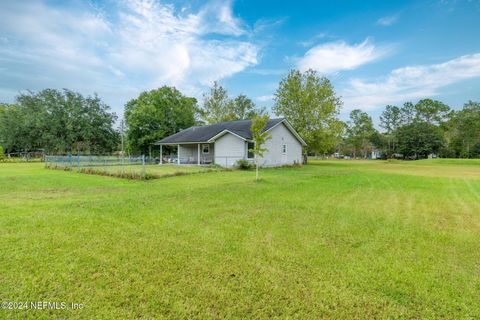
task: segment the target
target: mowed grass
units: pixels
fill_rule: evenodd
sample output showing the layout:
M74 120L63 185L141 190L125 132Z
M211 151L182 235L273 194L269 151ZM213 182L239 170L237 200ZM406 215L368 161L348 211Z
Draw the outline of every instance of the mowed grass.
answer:
M266 169L261 171L262 181L254 183L254 172L231 171L172 177L147 181L137 181L45 169L42 164L0 164L0 301L59 301L85 304L82 310L0 310L0 318L134 319L287 318L310 319L326 318L347 319L476 319L480 316L480 161L425 160L413 162L361 161L317 161L301 168Z

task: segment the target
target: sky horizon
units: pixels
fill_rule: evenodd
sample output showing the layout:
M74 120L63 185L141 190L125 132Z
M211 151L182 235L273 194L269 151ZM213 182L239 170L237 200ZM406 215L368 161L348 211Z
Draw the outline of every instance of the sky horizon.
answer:
M269 108L273 105L272 99L279 82L292 69L313 69L330 79L344 103L340 117L345 120L349 111L357 108L367 112L377 121L384 106L427 98L441 100L456 110L469 100L480 101L480 0L380 1L303 1L289 2L238 0L234 1L79 1L64 2L51 0L13 1L0 1L0 102L12 103L18 92L28 90L37 91L47 88L66 88L88 95L96 93L122 118L124 104L142 92L166 85L176 87L185 94L200 99L214 81L219 81L232 97L242 93L252 98L257 105Z

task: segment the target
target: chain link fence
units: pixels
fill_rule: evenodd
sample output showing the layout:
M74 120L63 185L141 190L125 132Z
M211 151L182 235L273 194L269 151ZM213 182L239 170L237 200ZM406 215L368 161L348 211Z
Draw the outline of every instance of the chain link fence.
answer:
M66 155L46 155L44 158L46 168L73 171L84 173L113 176L125 178L140 179L148 179L157 178L165 176L179 175L217 170L220 169L215 166L177 165L179 162L164 163L160 164L160 159L157 157L149 157L144 155L136 156L106 155L76 155L68 154Z

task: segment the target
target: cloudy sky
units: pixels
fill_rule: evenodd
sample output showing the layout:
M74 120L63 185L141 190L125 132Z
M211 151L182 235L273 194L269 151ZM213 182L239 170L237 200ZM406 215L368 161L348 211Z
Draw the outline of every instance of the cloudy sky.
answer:
M377 116L384 105L401 103L427 97L439 99L458 109L467 100L480 100L480 0L380 1L262 1L248 0L226 1L161 1L155 0L95 1L1 0L0 8L0 101L11 102L19 91L49 88L68 88L86 94L96 92L121 116L124 103L141 92L165 85L175 86L186 94L200 98L214 80L218 80L234 95L243 93L253 98L257 104L270 107L279 81L292 67L304 70L311 68L330 78L344 101L343 118L352 109L359 108Z

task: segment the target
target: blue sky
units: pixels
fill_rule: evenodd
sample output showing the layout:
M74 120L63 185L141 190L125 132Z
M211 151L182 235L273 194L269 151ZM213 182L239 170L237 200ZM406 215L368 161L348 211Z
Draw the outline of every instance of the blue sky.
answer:
M386 104L400 104L426 97L440 99L456 109L469 100L480 100L480 0L382 1L168 1L18 1L2 0L0 7L0 101L11 102L19 91L49 88L68 88L86 94L96 92L121 116L125 102L142 92L164 85L177 86L183 93L200 98L213 81L220 81L232 96L243 93L251 97L259 105L270 107L279 81L293 68L304 70L311 68L330 78L344 102L342 119L354 108L365 110L376 118Z

